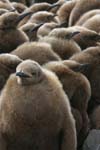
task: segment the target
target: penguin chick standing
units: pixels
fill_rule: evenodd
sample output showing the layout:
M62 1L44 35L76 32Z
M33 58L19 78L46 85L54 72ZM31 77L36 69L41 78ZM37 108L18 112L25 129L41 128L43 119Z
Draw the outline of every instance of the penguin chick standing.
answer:
M39 64L34 61L26 60L21 63L17 66L16 73L10 76L5 87L2 92L0 99L0 130L1 138L0 142L4 141L6 144L6 150L31 150L35 149L42 150L66 150L67 148L70 150L76 150L76 138L75 123L71 111L67 96L66 96L58 79L53 73L42 68ZM2 146L4 146L1 142Z
M29 40L26 34L22 31L17 28L17 26L20 20L22 20L25 16L29 14L30 13L22 14L20 15L14 12L8 12L10 13L6 13L0 16L0 53L7 53L11 51L21 44L27 41L29 41Z

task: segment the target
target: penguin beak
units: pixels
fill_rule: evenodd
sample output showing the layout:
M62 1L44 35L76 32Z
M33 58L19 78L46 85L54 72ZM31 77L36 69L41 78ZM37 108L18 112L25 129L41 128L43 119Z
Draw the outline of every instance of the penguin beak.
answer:
M26 12L28 13L24 13L18 16L17 20L16 18L16 23L18 23L27 16L32 15L34 13L32 12Z
M53 3L50 7L49 5L49 8L46 10L49 11L53 8L58 7L61 5L56 3L54 5Z
M30 32L33 32L38 30L40 26L41 27L44 23L41 23L37 25L30 30Z
M75 36L81 32L78 31L76 31L72 33L65 36L67 37L64 38L68 39L71 39Z
M29 78L30 76L22 72L17 72L16 75L17 76L24 78Z

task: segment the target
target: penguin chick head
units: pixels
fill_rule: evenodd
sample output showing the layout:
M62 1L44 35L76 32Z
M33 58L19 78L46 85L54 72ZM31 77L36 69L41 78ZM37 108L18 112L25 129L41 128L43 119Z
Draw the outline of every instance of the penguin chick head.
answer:
M56 28L52 30L49 34L50 37L52 37L52 36L57 38L66 39L70 40L71 39L75 36L81 32L77 31L72 32L74 31L69 31L65 28Z
M42 80L43 76L43 72L40 66L37 62L30 60L26 60L24 61L18 65L16 69L17 83L23 85L27 85L36 84L40 82Z
M23 17L25 17L30 14L31 14L31 12L20 14L19 14L16 12L8 12L0 16L0 29L4 30L8 29L12 29L16 28L19 22L23 19L25 18Z

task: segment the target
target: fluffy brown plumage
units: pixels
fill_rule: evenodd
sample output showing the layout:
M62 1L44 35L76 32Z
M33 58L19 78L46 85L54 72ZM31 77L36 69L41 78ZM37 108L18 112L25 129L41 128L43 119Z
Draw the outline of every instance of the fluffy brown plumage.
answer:
M25 43L23 44L13 51L12 51L11 55L12 54L19 56L21 59L26 60L24 59L29 59L37 61L39 64L43 64L48 62L51 61L57 60L61 60L59 56L54 52L53 51L50 45L46 43L36 42L28 42L30 43Z
M100 31L100 14L96 14L98 15L95 15L89 19L85 22L84 22L82 26L94 31L96 31L98 34Z
M71 113L69 102L67 97L63 91L62 87L56 76L52 73L42 68L39 64L35 62L30 60L25 60L21 64L17 66L16 73L10 76L5 87L2 92L0 99L0 127L1 139L0 144L4 140L7 145L6 150L22 150L22 149L26 150L30 149L31 150L35 149L42 150L59 150L57 149L65 150L69 147L69 150L76 150L76 140L75 123L73 117Z
M69 22L69 26L71 26L75 25L75 24L80 17L81 16L86 12L90 10L97 9L99 9L100 7L100 1L98 0L77 0L77 2L70 15Z
M78 32L74 32L72 31L68 32L66 28L56 28L58 29L53 29L49 34L48 36L43 37L38 40L42 42L46 42L50 44L51 44L53 50L63 59L67 59L72 56L72 55L81 51L81 49L77 43L73 40L73 37L77 35L78 34L80 33Z
M70 33L74 32L79 31L80 33L74 36L73 39L78 43L82 50L88 47L92 46L96 46L98 41L100 41L100 34L94 31L93 31L81 26L73 26L71 27L70 27L66 29L68 33L69 32L72 32Z
M88 110L89 112L92 111L92 110L98 102L99 104L100 102L100 82L98 82L100 79L100 47L98 46L96 47L92 47L88 48L80 53L71 57L71 58L69 59L74 60L80 63L84 64L88 63L86 64L89 64L89 67L85 70L81 72L84 73L89 80L91 85L92 93L92 97L89 103L89 110Z
M55 21L54 17L56 16L52 13L47 11L39 11L37 12L31 16L31 17L28 22L35 23L40 24L38 23L44 22L48 22Z
M76 0L72 0L74 1L67 1L61 6L57 12L57 13L59 20L60 24L61 23L65 22L66 24L66 26L68 26L69 18L71 12L76 3Z
M20 63L21 63L22 60L17 56L16 56L9 54L1 54L0 57L0 93L1 91L1 90L5 84L7 80L11 73L14 73L16 69L16 66Z
M84 123L81 129L80 134L81 132L80 137L78 143L80 140L80 138L83 140L85 136L86 136L89 129L89 121L87 113L88 102L90 98L91 94L91 90L89 82L85 76L80 73L73 71L74 69L72 70L67 67L67 64L65 67L65 61L64 64L62 63L64 62L49 62L51 63L47 63L44 67L45 67L50 70L54 72L57 75L63 86L63 88L65 92L68 96L72 107L73 107L79 110L80 113L82 117L82 120ZM84 69L84 66L80 65L80 68L78 65L77 70L83 67ZM79 137L79 132L78 135ZM83 142L82 140L81 142Z
M83 25L81 24L85 23L85 21L86 21L92 17L97 14L100 14L100 10L98 9L93 9L95 10L91 10L83 14L80 18L76 23L76 25Z
M14 12L8 12L10 13L6 13L0 16L0 53L7 53L11 51L21 44L29 40L26 34L17 28L17 26L19 22L25 15L25 14L20 15Z

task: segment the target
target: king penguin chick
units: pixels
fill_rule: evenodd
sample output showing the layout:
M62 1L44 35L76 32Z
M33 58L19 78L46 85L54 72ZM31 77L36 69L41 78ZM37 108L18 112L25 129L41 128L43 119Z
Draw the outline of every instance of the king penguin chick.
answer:
M67 148L70 150L76 150L76 137L75 122L72 115L70 105L67 96L64 92L60 83L57 77L53 73L42 68L39 64L34 61L26 60L18 65L16 70L16 74L11 75L6 84L2 92L0 99L0 129L1 137L0 144L5 147L1 142L3 141L7 144L5 150L31 150L35 149L42 150L66 150Z
M91 47L86 49L78 54L72 56L70 59L83 64L87 64L85 63L89 64L89 67L85 70L82 71L83 75L84 73L85 75L88 79L91 85L92 94L91 99L89 102L88 107L88 113L90 113L93 109L96 106L94 105L100 104L100 82L98 82L100 79L100 47L98 46L96 47Z
M13 51L10 53L18 56L22 59L25 60L25 59L29 59L37 61L38 63L42 65L43 64L48 63L46 62L57 60L57 61L61 60L59 56L54 52L53 51L50 45L50 44L38 42L27 42L23 44Z
M32 12L34 14L37 12L43 11L47 11L56 5L57 4L50 5L52 4L44 2L42 3L35 3L24 11L24 13L28 12ZM28 22L29 18L30 20L31 15L26 17L20 22L19 26L21 26Z
M78 43L82 50L86 49L87 48L92 46L96 46L98 41L100 41L100 34L96 32L81 26L71 26L73 27L69 27L65 30L67 30L67 32L73 32L77 31L81 32L72 38Z
M80 69L82 69L86 66L85 65L81 65L76 68L76 72L72 70L66 66L61 62L50 62L46 64L45 63L44 67L52 71L57 75L63 86L63 88L65 92L68 96L72 107L73 107L79 110L80 113L82 117L82 120L84 123L82 127L81 136L86 136L89 129L89 121L87 113L88 101L90 100L91 94L91 89L90 84L86 77L81 73L79 73Z
M26 34L17 28L17 26L20 21L21 20L27 15L28 15L28 13L26 14L22 14L20 15L14 12L8 12L10 13L6 13L0 16L0 53L7 53L11 51L17 47L18 46L27 41L29 41L29 40Z
M54 29L50 32L48 36L42 37L40 37L39 41L44 42L51 44L53 51L54 51L63 59L67 59L73 55L73 54L78 53L82 50L81 49L79 46L73 39L74 36L78 36L76 35L80 33L78 32L70 32L72 31L68 32L66 28L56 28Z
M16 56L9 54L1 54L0 57L0 93L1 91L1 90L5 84L7 80L11 73L14 73L18 64L22 62L22 60L17 56Z

